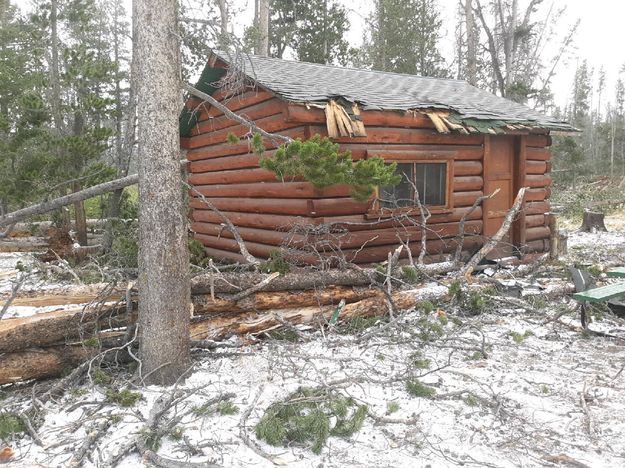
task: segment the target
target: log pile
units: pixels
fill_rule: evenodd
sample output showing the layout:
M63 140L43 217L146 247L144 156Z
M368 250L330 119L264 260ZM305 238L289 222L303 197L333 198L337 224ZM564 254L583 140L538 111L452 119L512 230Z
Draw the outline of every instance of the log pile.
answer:
M341 311L340 319L387 314L389 305L387 297L381 289L371 287L378 272L369 269L338 271L294 273L278 277L259 273L229 273L196 277L192 283L192 301L191 340L223 339L233 335L259 334L290 324L326 324L338 305L343 300L346 304ZM56 376L99 354L104 350L123 345L131 337L129 327L136 323L137 295L130 294L130 304L118 299L124 295L114 290L109 297L98 301L97 305L77 306L70 309L43 313L29 317L0 320L0 385ZM443 297L447 292L446 286L431 286L393 293L392 300L398 310L412 308L419 300ZM449 271L453 264L423 267L432 272Z

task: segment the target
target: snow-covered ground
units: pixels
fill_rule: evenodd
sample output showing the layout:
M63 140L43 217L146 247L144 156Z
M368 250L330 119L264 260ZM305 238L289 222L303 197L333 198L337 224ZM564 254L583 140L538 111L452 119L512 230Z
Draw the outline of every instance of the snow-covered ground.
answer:
M468 314L456 305L437 303L435 311L413 310L389 322L347 334L332 329L299 331L300 341L264 340L242 348L196 352L195 366L184 383L174 388L149 388L140 390L124 380L125 373L114 373L115 382L108 384L87 383L68 390L63 398L45 404L45 419L37 432L43 445L36 445L29 436L6 441L14 450L13 466L69 466L88 440L94 440L77 466L105 466L129 441L146 436L150 415L164 396L175 394L176 400L160 419L159 427L172 426L159 442L158 455L185 462L211 462L227 467L379 467L516 466L624 467L625 459L625 321L603 312L589 327L610 336L581 333L577 312L568 309L569 299L544 296L534 299L524 309L522 300L497 296L480 314ZM270 404L284 399L300 387L323 387L351 397L359 404L367 405L369 414L361 430L347 438L331 437L319 455L300 445L276 448L256 439L254 428ZM589 234L569 233L569 256L563 263L581 262L586 264L625 263L625 232ZM238 414L198 414L198 408L221 395L237 406ZM110 388L122 388L141 393L141 400L129 408L110 403ZM6 389L4 407L30 404L31 388ZM405 382L418 381L435 390L429 397L410 395ZM121 467L152 466L135 452L120 458Z

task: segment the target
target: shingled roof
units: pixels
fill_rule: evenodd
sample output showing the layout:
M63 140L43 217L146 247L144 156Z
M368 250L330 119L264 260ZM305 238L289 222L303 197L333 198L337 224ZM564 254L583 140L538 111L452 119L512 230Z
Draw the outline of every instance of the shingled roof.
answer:
M576 131L568 123L551 118L522 105L480 89L460 80L423 77L412 75L333 66L250 55L242 55L236 59L236 65L250 80L290 102L323 105L331 100L343 99L357 104L364 110L425 111L448 111L447 120L462 125L472 131L498 133L503 128L513 129L517 126L562 131ZM203 87L216 84L206 82L212 75L206 69L198 86ZM219 59L227 64L231 62L229 54L221 52L213 52Z

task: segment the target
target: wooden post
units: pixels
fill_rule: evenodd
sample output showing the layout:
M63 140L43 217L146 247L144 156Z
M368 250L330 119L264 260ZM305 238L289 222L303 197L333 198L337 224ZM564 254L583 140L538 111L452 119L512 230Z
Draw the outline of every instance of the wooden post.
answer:
M527 136L521 136L515 139L515 163L514 186L514 191L518 192L521 188L525 186L527 169L526 145ZM513 234L512 238L515 246L522 256L525 252L526 236L526 219L525 209L526 203L523 199L519 213L513 225Z
M555 213L546 213L547 222L550 230L550 250L549 252L551 260L557 260L559 251L559 234L557 226L557 219Z

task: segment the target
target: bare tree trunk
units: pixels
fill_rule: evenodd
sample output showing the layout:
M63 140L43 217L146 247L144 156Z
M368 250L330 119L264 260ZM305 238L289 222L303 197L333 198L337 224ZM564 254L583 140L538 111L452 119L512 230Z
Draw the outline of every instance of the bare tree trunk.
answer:
M74 203L74 215L75 221L76 239L81 246L85 246L88 245L87 232L87 221L85 209L84 204L84 200L79 200ZM72 189L74 193L81 191L81 186L79 182L72 183Z
M472 3L472 0L465 0L465 17L467 40L467 81L472 85L477 85L477 41L475 20Z
M177 0L136 0L133 5L136 28L135 47L137 71L139 183L139 326L141 366L138 371L141 382L148 384L171 385L181 378L190 365L189 337L190 291L189 256L187 246L187 223L179 166L179 138L178 115L181 103L180 68L179 46L177 36Z
M258 42L257 55L265 56L269 56L269 15L270 11L269 4L269 0L259 0L258 17L258 21L259 37Z
M228 38L228 26L229 20L228 7L227 0L217 0L217 4L219 9L220 15L220 32L221 36L220 39L222 47L227 46Z

